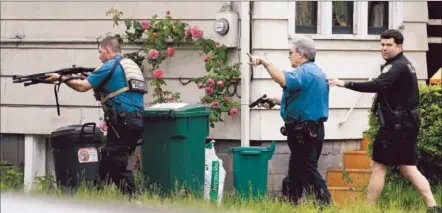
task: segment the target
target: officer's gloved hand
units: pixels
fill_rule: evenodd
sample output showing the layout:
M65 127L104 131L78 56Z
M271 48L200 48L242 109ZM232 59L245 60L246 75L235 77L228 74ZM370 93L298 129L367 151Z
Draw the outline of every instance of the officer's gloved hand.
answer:
M267 109L270 109L274 107L277 103L277 102L276 98L266 98L268 97L262 99L265 101L265 102L261 104L261 106Z

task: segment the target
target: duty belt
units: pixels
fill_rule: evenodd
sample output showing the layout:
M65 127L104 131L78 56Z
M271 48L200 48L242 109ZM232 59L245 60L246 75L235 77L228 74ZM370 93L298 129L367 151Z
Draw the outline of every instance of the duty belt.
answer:
M126 118L143 118L144 116L143 112L138 111L134 111L132 112L120 112L118 113L119 117Z

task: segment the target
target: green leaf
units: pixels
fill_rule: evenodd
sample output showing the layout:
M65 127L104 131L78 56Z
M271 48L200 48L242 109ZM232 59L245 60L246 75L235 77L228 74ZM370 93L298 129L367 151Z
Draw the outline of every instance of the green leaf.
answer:
M132 20L126 20L124 21L125 23L127 31L128 30L131 28L132 24Z
M206 62L205 64L205 68L207 72L210 72L211 68L212 70L212 66L211 62Z

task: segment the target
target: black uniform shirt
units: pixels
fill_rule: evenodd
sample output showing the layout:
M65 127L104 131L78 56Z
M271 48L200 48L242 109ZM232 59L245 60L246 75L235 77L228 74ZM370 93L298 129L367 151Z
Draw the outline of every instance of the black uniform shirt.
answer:
M346 82L345 87L349 89L361 92L378 93L378 97L382 107L384 110L386 106L385 100L387 101L391 109L395 110L397 106L402 106L404 110L410 110L416 108L419 103L419 92L417 78L415 68L407 58L406 58L401 51L398 55L391 59L386 60L385 64L381 66L381 74L379 77L367 82Z

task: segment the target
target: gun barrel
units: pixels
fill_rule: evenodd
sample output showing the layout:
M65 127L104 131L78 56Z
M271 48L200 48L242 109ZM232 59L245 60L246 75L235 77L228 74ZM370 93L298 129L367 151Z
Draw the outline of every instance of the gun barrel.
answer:
M267 97L265 93L264 95L263 95L252 103L250 104L249 105L250 108L253 108L254 107L263 101L263 99Z
M83 74L92 72L96 69L95 68L76 67L72 68L66 68L53 71L49 72L40 73L28 75L16 75L12 76L13 82L14 83L21 83L30 81L30 83L25 83L25 87L33 84L43 83L45 82L41 82L46 78L46 74L53 73L57 73L61 75L66 75L79 74L79 73Z

